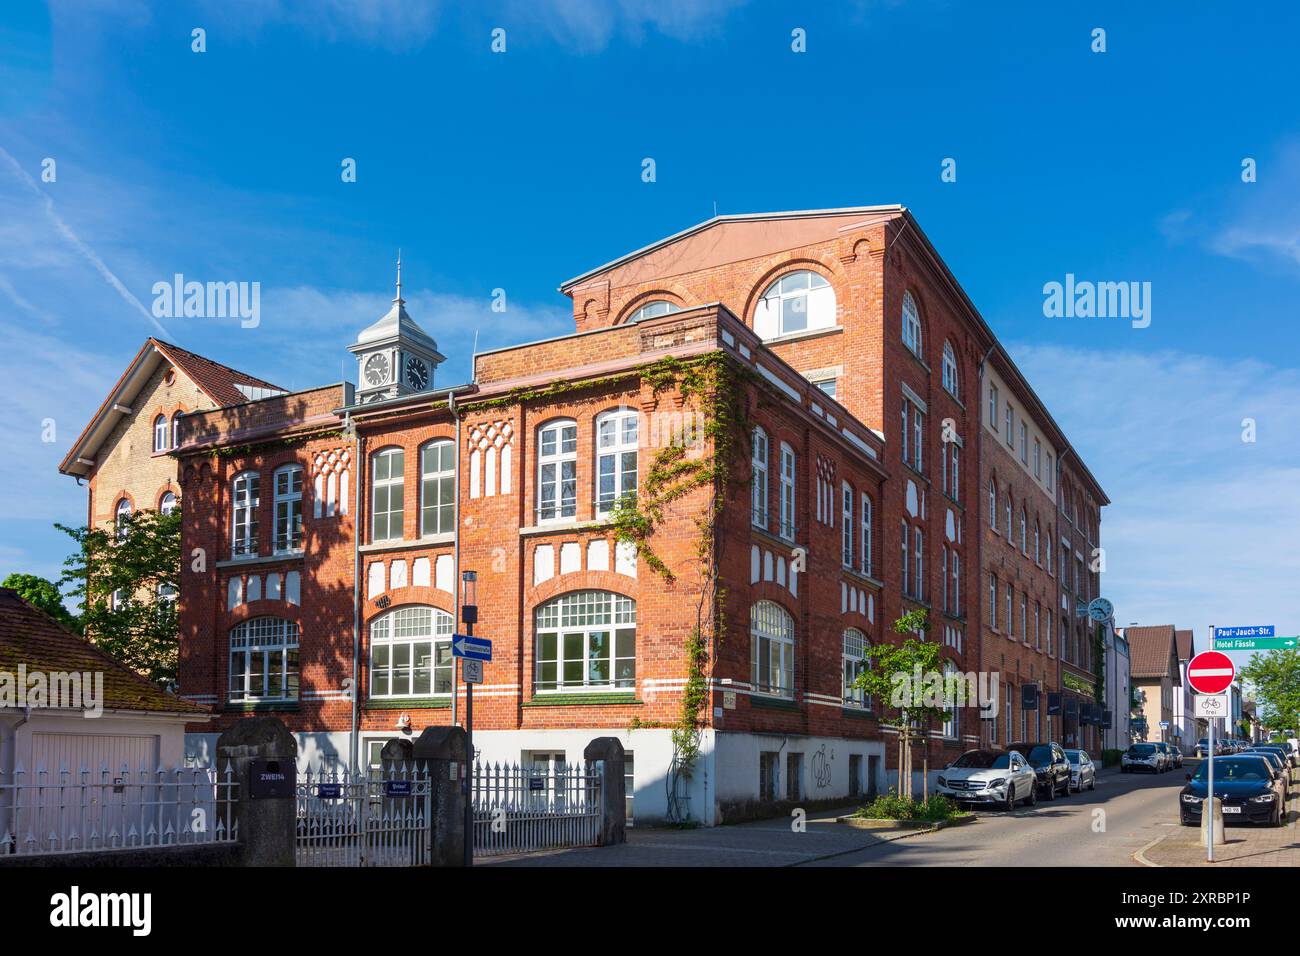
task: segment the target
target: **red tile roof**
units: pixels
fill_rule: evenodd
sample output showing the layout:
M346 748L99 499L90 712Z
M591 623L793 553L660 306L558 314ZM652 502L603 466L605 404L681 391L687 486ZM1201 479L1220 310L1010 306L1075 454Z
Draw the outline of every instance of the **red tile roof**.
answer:
M1158 678L1166 676L1178 676L1176 667L1171 674L1175 634L1174 625L1132 626L1125 629L1125 637L1129 644L1132 678Z
M85 639L66 630L53 619L27 602L13 589L0 588L0 670L16 675L19 665L25 665L26 671L103 673L103 708L107 711L130 711L192 715L209 714L209 709L171 694L112 658Z
M223 365L205 357L160 340L151 338L151 342L182 372L215 401L221 406L240 404L250 399L235 386L242 385L281 391L279 386Z

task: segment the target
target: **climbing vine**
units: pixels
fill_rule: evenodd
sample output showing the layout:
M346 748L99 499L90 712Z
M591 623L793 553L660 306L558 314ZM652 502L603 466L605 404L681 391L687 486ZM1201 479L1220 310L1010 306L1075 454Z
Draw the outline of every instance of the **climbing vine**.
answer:
M1094 673L1096 678L1094 699L1096 703L1105 705L1105 632L1103 624L1097 624L1094 639L1094 655L1093 659Z

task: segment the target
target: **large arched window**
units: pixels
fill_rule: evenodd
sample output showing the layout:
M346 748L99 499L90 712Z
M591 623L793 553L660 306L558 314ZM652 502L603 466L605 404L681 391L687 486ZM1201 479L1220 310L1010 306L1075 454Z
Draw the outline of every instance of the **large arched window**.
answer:
M869 708L870 700L863 689L856 686L857 679L865 671L867 664L867 639L863 632L855 628L849 628L843 631L843 650L842 654L843 674L843 703L847 706L862 708Z
M169 429L167 417L163 415L158 415L154 421L154 437L153 448L154 452L162 452L167 450L169 446Z
M370 625L370 697L421 697L452 693L452 664L451 642L454 628L452 615L442 610L426 606L404 606L375 619Z
M295 701L299 695L299 627L296 622L274 617L260 617L243 622L230 631L230 656L229 693L231 701Z
M372 458L372 541L394 540L403 538L404 514L404 450L400 448L387 448L376 452Z
M790 613L773 602L764 600L752 605L751 612L751 681L754 690L761 693L793 698L794 692L794 623Z
M548 422L538 430L538 484L537 509L539 521L552 521L575 518L576 514L576 451L577 423L569 418Z
M752 526L766 530L768 523L768 438L766 433L761 427L754 427L752 438L751 516Z
M421 536L427 536L454 532L456 506L455 497L454 444L451 440L437 440L424 445L420 452L421 474Z
M904 292L901 314L902 334L902 340L906 347L920 358L923 348L921 319L914 299L910 292Z
M943 387L955 398L960 398L959 387L958 370L954 351L950 342L945 341L942 358L942 379Z
M237 476L232 483L232 557L243 557L256 556L258 552L258 516L260 501L260 475L255 472L246 472Z
M791 273L772 283L759 301L754 318L754 330L761 338L768 339L800 332L834 327L836 323L836 304L834 292L826 279L818 273L805 270Z
M652 300L645 303L629 315L626 321L628 323L634 323L642 320L670 314L681 310L677 306L666 300Z
M601 516L609 514L618 502L627 497L634 497L637 489L638 453L638 412L628 409L618 409L602 413L596 417L596 515Z
M303 546L302 495L303 467L297 463L279 467L274 473L273 492L274 511L273 516L273 548L276 553L286 553L300 550Z
M535 613L536 660L535 687L537 691L563 691L636 687L636 602L620 594L604 591L588 590L564 594L540 606Z

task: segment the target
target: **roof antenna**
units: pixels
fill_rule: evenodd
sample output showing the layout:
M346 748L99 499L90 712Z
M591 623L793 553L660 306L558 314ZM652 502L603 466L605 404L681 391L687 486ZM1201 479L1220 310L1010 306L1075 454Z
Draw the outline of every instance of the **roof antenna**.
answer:
M717 203L715 199L713 202L713 215L715 219L717 216Z

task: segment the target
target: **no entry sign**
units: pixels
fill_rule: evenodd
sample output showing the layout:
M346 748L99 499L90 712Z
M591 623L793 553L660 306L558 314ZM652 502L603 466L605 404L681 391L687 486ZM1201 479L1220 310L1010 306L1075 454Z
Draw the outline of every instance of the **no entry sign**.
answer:
M1206 651L1193 657L1188 666L1188 680L1192 687L1198 694L1215 695L1222 693L1230 686L1235 676L1235 666L1229 657L1217 651Z

